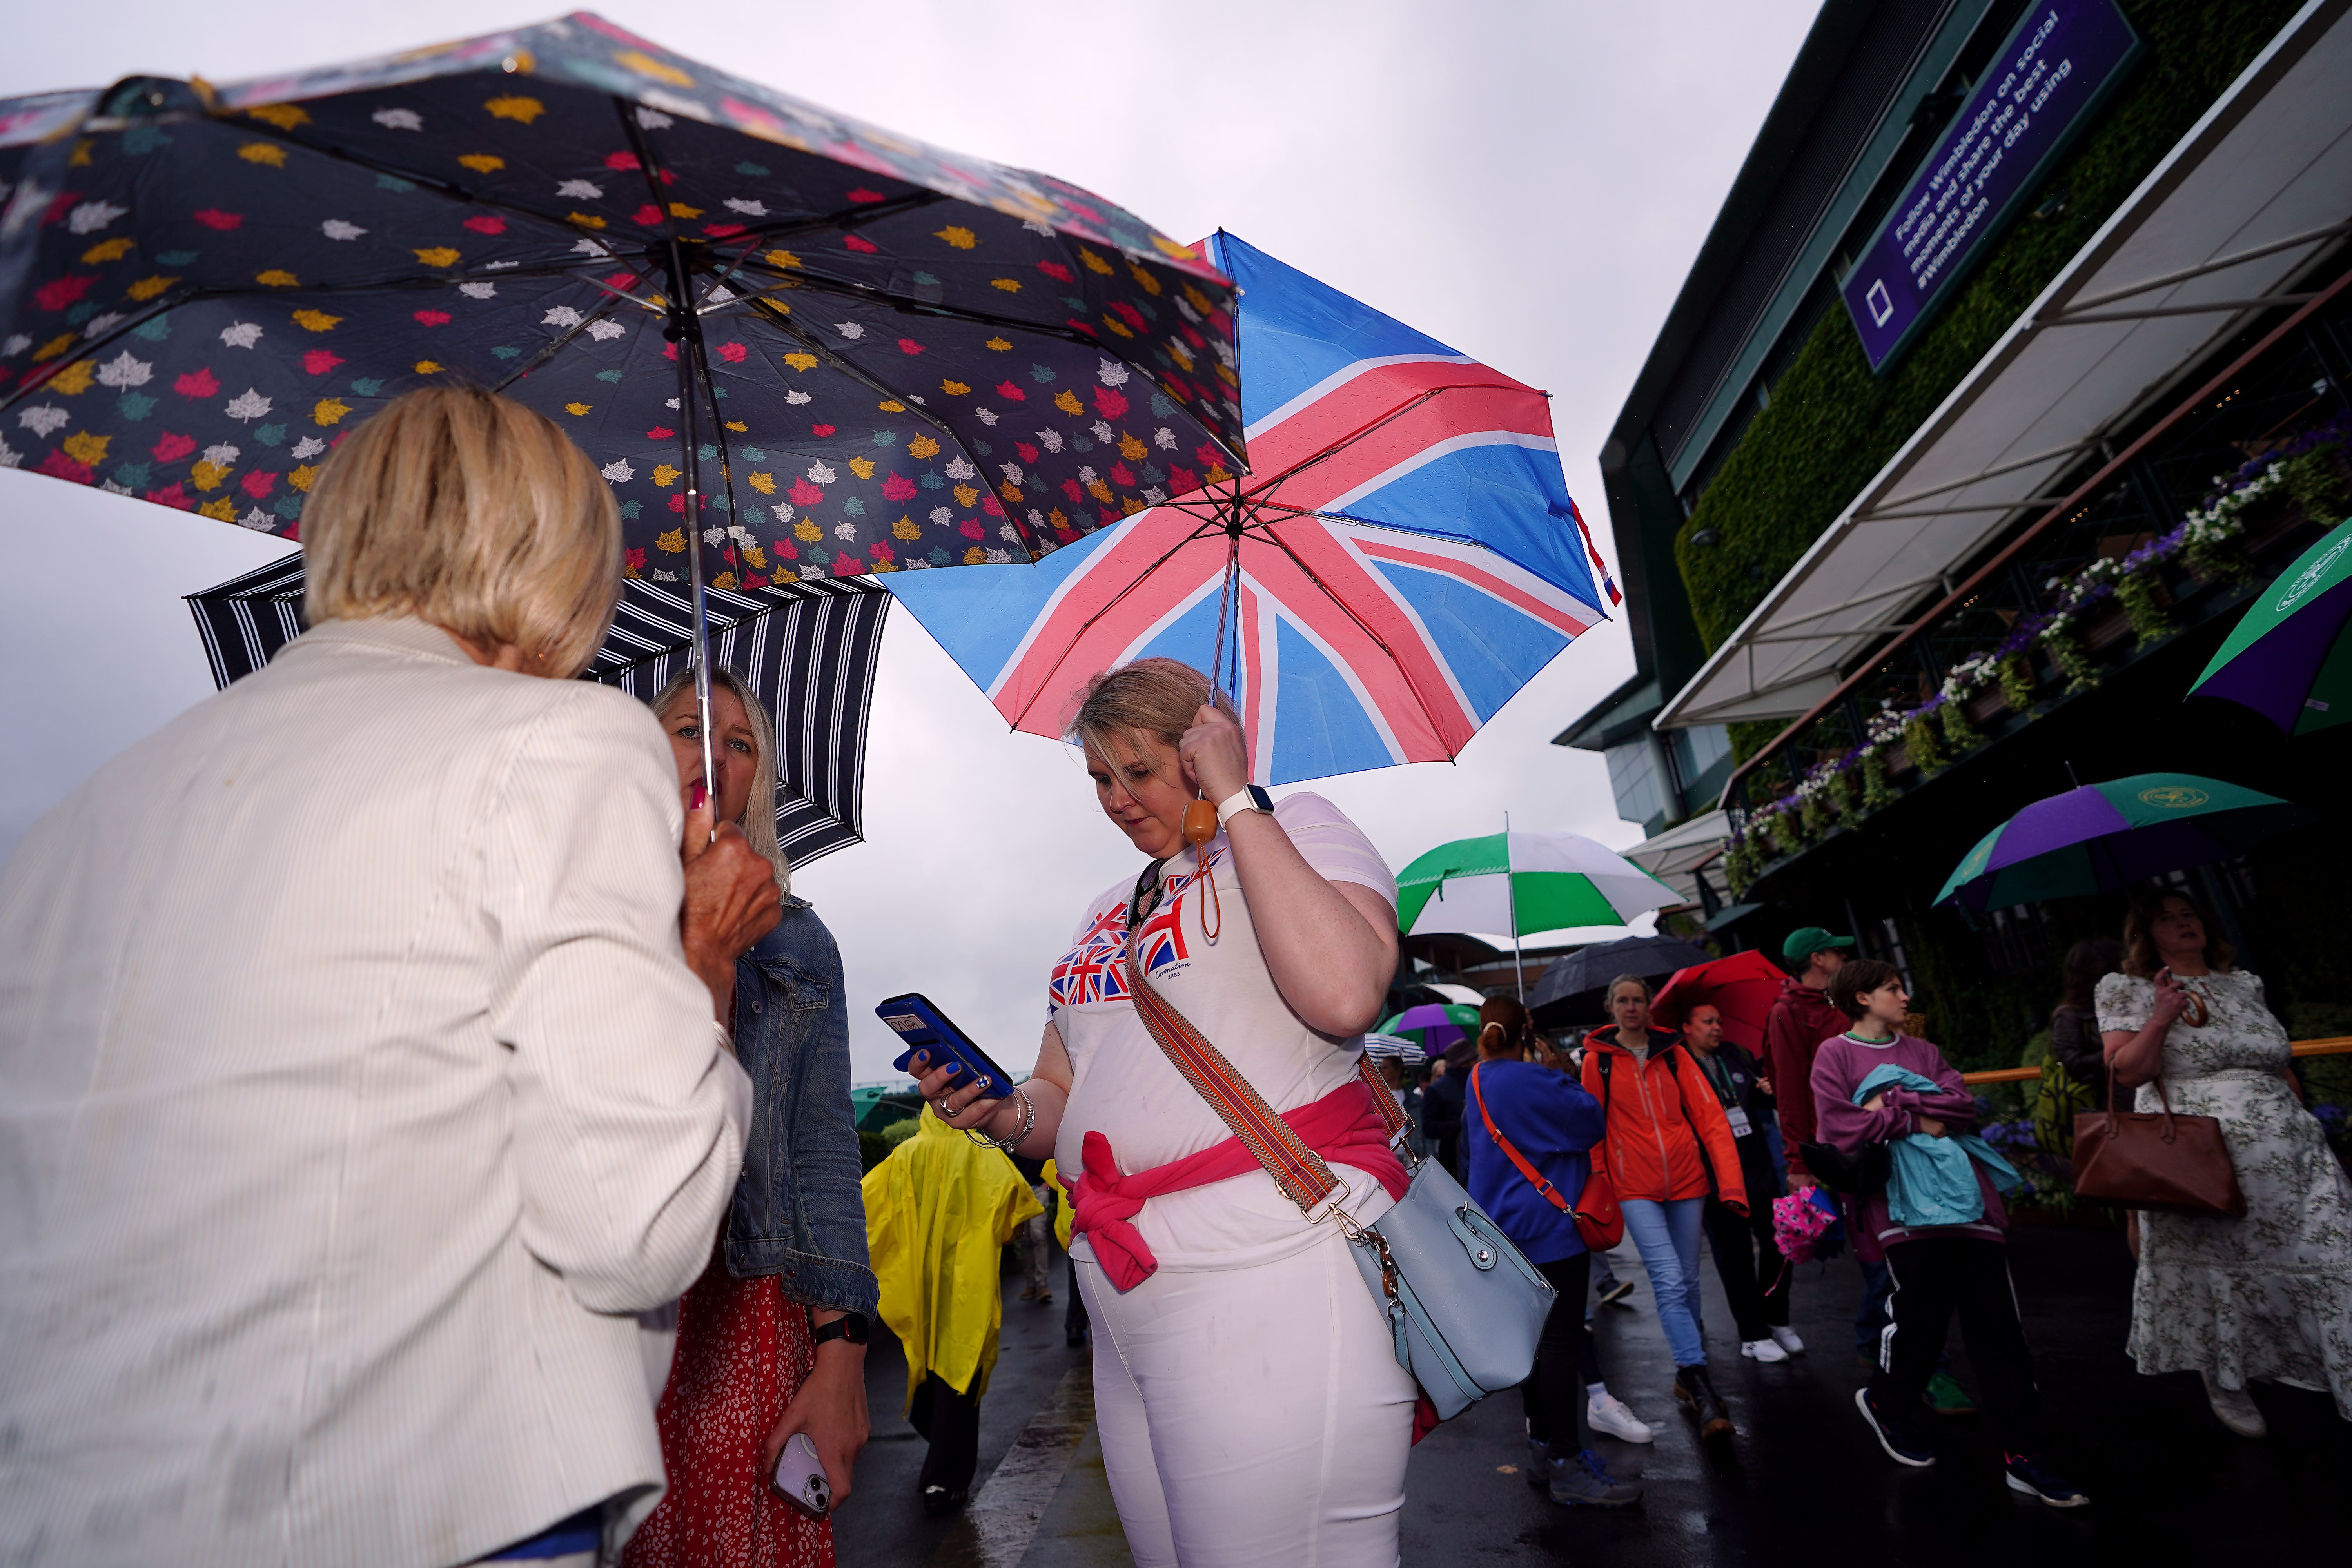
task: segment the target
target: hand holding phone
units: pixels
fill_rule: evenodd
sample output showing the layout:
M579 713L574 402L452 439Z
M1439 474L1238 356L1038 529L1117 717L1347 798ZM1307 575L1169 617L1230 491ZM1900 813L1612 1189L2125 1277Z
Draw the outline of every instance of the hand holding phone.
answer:
M783 1446L772 1479L773 1489L798 1510L814 1519L826 1518L832 1505L832 1488L816 1449L807 1432L796 1433Z
M993 1061L976 1043L923 995L910 992L878 1004L875 1011L898 1035L908 1048L894 1063L895 1069L920 1077L943 1063L950 1065L950 1083L958 1088L979 1083L981 1099L1002 1100L1013 1093L1013 1077ZM919 1066L915 1060L919 1051L925 1059Z

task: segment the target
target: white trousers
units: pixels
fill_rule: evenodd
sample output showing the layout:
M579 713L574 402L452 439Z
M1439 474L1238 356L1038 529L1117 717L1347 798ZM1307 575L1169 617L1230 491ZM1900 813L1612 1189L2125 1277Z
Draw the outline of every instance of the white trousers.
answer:
M1110 1484L1137 1568L1394 1568L1415 1397L1412 1379L1394 1360L1392 1339L1337 1230L1327 1240L1278 1262L1234 1270L1159 1272L1123 1296L1090 1261L1076 1268L1093 1329L1096 1412Z

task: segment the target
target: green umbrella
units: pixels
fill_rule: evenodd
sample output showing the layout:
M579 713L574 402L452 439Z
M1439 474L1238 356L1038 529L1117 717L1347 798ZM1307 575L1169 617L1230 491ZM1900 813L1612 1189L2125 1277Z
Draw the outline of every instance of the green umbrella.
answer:
M1580 835L1507 832L1444 844L1418 858L1399 875L1399 927L1408 934L1440 932L1511 932L1547 931L1577 926L1625 924L1640 914L1683 901L1674 890L1613 851Z
M1673 889L1611 849L1580 835L1514 833L1507 826L1504 833L1444 844L1417 858L1399 875L1399 929L1408 934L1507 931L1517 951L1519 933L1579 926L1627 924L1639 914L1683 901Z
M850 1097L854 1125L861 1131L877 1131L900 1120L911 1120L919 1114L922 1100L909 1081L902 1084L869 1085L853 1088Z
M2297 735L2352 720L2352 521L2324 537L2257 596L2189 693L2217 697L2251 708L2287 732Z

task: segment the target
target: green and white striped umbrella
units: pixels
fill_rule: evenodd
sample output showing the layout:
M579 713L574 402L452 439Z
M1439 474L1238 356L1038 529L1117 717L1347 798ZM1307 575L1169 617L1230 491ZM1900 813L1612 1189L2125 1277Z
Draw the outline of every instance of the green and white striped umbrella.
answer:
M1581 835L1507 832L1444 844L1417 858L1399 875L1399 926L1407 934L1443 932L1521 933L1580 926L1625 924L1642 913L1683 901L1679 894L1617 853Z

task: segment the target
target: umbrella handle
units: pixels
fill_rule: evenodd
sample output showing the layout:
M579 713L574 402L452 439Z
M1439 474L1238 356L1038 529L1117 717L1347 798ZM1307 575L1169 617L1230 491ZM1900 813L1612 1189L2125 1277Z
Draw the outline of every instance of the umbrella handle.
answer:
M1205 917L1202 922L1204 938L1212 942L1217 940L1222 929L1221 900L1211 868L1206 864L1206 846L1219 832L1217 807L1203 797L1197 797L1186 806L1182 825L1182 835L1195 848L1199 875L1207 887L1215 922L1213 930Z

